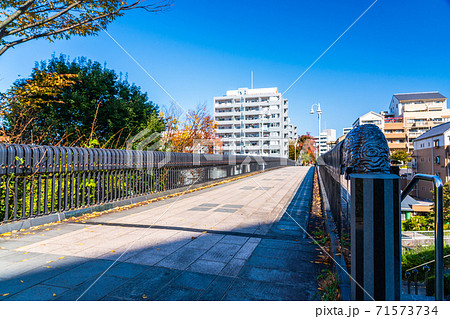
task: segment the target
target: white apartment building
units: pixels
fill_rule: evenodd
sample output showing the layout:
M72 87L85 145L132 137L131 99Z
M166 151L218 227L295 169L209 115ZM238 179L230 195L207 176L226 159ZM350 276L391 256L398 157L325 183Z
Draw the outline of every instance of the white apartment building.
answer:
M333 148L335 144L336 140L336 130L332 129L324 129L320 134L319 138L315 137L313 138L316 142L316 146L318 149L319 156L327 152Z
M240 89L227 91L225 96L217 97L214 98L214 116L217 127L216 132L218 137L222 139L223 145L223 153L227 155L242 154L289 157L289 140L297 138L297 127L291 123L288 113L288 100L283 98L281 93L278 92L278 88L266 88L256 89L240 88Z
M354 127L346 127L348 128L343 128L343 134L342 135L344 136L348 134L353 128Z
M355 128L361 125L369 124L373 124L377 126L382 130L383 130L384 118L381 114L371 111L367 113L356 119L352 126Z

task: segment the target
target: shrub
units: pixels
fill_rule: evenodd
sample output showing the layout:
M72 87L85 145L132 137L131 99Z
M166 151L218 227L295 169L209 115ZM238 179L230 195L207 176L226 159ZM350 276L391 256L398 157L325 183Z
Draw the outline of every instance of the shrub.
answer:
M407 279L405 274L407 270L411 268L433 260L435 256L434 253L434 246L426 247L421 249L417 251L410 251L403 253L402 258L402 278ZM425 281L425 273L422 269L422 267L418 268L418 272L419 270L418 279L420 281ZM435 266L434 263L427 264L430 268L429 275L435 274L434 273ZM444 256L450 254L450 246L444 247ZM445 265L450 266L450 258L446 258L444 261Z
M432 276L428 278L428 284L426 288L426 295L429 296L434 296L435 292L435 276ZM444 295L450 295L450 274L445 274L444 277Z

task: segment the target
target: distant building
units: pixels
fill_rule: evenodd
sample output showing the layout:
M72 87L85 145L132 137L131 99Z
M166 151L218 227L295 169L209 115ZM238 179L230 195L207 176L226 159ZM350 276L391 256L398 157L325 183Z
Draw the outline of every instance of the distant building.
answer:
M344 136L350 132L353 128L354 127L346 127L348 128L343 128L343 134L342 135Z
M382 131L383 129L383 122L384 124L383 118L384 120L383 115L380 114L372 111L369 112L356 119L352 126L355 128L361 125L369 124L373 124L378 126Z
M440 177L444 183L449 182L449 162L450 142L450 122L447 122L434 127L414 140L414 152L413 152L411 165L413 169L413 174L421 173L426 174L436 175ZM416 197L427 199L432 199L431 191L433 187L432 183L420 182L418 183Z
M288 112L288 100L283 98L282 94L278 92L278 88L267 88L257 89L239 88L241 89L227 91L226 96L214 97L214 115L217 126L216 133L223 143L223 153L228 155L239 154L246 154L268 156L274 156L289 157L289 140L296 139L297 135L297 127L291 123Z
M404 141L405 145L404 149L411 152L414 148L414 139L439 124L449 121L450 117L450 110L447 109L447 98L438 92L424 92L422 93L416 93L394 94L390 103L389 112L394 119L397 119L397 124L402 123L405 136ZM395 129L400 133L401 129Z
M365 124L376 124L384 133L391 151L402 150L409 152L413 151L414 147L413 143L416 138L430 129L435 126L450 120L450 110L447 109L447 98L438 92L426 92L422 93L416 93L394 94L389 107L389 111L378 113L372 111L361 116L353 123L353 127Z
M318 149L319 156L327 152L332 149L335 144L336 138L336 130L332 129L326 129L321 132L319 138L317 137L313 137L316 142L316 146Z
M410 151L407 141L408 141L407 133L406 129L404 125L404 119L401 117L395 117L393 114L385 112L380 112L384 117L383 131L387 140L389 148L390 148L391 152L395 151L400 150Z

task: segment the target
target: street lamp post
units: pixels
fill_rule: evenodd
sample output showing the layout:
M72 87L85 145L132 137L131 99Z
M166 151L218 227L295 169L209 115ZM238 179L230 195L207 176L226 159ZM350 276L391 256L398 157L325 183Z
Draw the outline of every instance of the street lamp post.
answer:
M310 114L318 113L318 142L316 148L316 161L319 156L320 135L321 131L321 116L322 112L321 110L320 103L316 103L311 106L311 109ZM315 111L314 112L314 107L317 106L317 110Z

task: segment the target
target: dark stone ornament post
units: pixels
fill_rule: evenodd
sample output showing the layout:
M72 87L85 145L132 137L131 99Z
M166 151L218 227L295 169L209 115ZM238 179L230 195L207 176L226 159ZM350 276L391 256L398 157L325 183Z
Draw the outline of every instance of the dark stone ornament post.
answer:
M400 300L401 288L401 236L400 189L399 176L390 173L390 155L388 145L383 133L377 126L371 124L360 126L352 130L347 136L343 145L343 164L347 178L351 180L351 277L351 300Z

